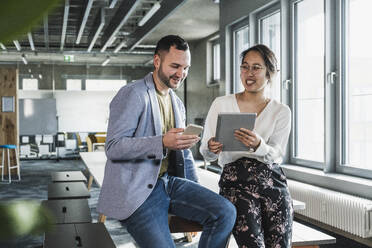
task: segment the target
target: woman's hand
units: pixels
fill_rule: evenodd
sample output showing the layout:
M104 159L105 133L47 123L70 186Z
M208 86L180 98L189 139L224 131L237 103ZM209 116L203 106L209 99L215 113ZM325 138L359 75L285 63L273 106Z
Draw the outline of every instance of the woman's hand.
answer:
M222 150L222 146L224 146L220 143L216 141L215 142L215 137L213 137L209 139L208 143L208 147L209 151L214 152L212 153L219 154Z
M260 144L260 140L253 131L243 128L238 129L240 130L235 130L234 133L235 138L241 142L247 147L250 152L252 152L256 151L256 150Z

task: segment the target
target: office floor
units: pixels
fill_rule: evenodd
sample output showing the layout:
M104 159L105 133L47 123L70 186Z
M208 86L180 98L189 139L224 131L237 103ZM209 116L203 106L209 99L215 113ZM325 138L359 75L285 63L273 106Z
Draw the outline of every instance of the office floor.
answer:
M22 182L12 182L12 184L0 184L0 201L23 198L22 199L44 200L47 199L47 185L51 182L50 172L56 171L79 170L84 170L85 168L82 161L78 160L60 160L59 162L51 160L29 160L25 161L21 161L22 175ZM124 228L122 228L118 221L108 219L105 224L113 240L118 248L136 248L135 243L131 237ZM15 241L0 242L0 248L4 247L9 248L31 248L42 247L43 236L34 237L28 236L26 237L20 238ZM367 247L337 235L337 243L333 245L326 245L320 247L322 248L367 248ZM99 193L99 189L94 183L91 192L91 197L89 200L93 221L96 222L98 215L96 208ZM192 243L184 243L180 242L176 243L176 247L187 247L196 248L199 234ZM177 235L173 238L178 239L182 238L182 235ZM329 235L335 236L333 233Z

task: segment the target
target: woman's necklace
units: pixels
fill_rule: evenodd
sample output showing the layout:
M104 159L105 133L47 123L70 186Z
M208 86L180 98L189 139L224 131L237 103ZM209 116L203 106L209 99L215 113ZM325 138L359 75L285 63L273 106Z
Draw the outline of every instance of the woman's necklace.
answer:
M263 102L258 105L256 106L258 107L256 107L258 111L257 112L257 116L260 115L260 114L265 108L269 102L270 100L269 98L265 98Z

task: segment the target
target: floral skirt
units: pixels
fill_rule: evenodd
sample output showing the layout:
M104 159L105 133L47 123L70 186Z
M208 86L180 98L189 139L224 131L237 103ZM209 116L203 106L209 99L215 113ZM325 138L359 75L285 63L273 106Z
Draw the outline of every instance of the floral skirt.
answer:
M278 164L266 164L251 158L242 158L225 165L219 182L220 190L220 194L232 202L235 206L237 210L237 217L233 232L236 241L240 248L252 248L256 247L277 248L287 248L291 247L292 226L293 218L293 209L291 197L288 188L285 175Z

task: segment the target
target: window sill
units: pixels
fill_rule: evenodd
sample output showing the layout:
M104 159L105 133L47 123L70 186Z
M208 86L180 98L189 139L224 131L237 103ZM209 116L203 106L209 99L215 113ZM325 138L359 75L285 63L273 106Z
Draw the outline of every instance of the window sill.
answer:
M336 173L324 173L323 171L319 170L296 165L284 164L283 163L282 167L288 179L290 179L333 190L365 198L372 199L372 180Z

